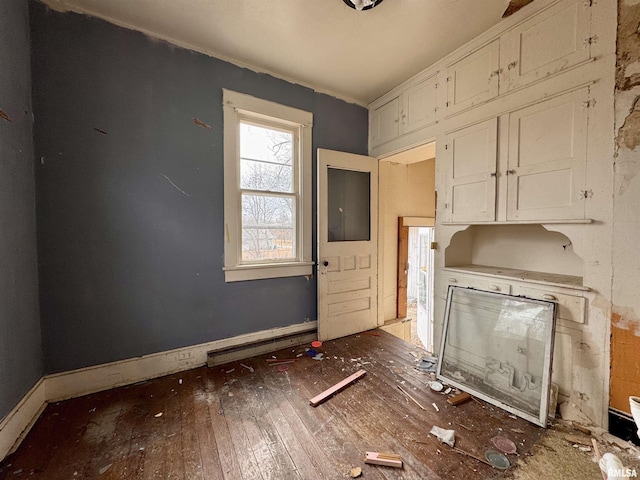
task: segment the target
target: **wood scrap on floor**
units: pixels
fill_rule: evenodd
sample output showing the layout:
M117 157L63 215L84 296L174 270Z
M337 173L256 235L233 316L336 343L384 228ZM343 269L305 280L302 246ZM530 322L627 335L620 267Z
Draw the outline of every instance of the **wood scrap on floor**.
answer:
M472 399L472 397L469 393L463 392L448 399L447 398L447 403L451 404L449 405L457 406L466 402Z
M315 407L322 403L330 397L337 393L357 380L366 374L366 370L359 370L359 371L348 377L342 381L336 384L310 400L310 404Z
M402 468L403 463L401 458L399 455L390 453L366 452L365 457L365 463L369 464L386 466L398 468Z
M423 410L425 410L425 408L414 398L399 385L397 387L406 397L412 401Z

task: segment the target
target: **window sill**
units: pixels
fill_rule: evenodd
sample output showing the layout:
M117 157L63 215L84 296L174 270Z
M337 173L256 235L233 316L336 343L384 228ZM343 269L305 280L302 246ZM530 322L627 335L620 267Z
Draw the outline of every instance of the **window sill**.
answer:
M314 262L294 262L290 263L253 265L226 267L223 268L225 275L225 282L232 282L252 280L298 276L303 276L312 275Z

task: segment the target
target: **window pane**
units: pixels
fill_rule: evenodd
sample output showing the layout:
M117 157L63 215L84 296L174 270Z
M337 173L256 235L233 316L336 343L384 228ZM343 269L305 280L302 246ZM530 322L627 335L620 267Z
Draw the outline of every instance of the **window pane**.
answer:
M370 241L370 173L338 169L328 168L328 242L343 241Z
M266 195L242 194L242 261L280 260L295 259L297 255L296 238L295 199L291 197L282 197Z
M286 131L245 123L240 123L240 180L241 188L269 191L284 192L290 193L294 191L293 153L294 135L292 131Z

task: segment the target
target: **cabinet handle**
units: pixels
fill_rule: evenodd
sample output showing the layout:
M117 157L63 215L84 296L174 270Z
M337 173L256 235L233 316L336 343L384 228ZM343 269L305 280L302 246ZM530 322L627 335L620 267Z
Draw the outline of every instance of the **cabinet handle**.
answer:
M542 299L546 300L555 301L557 300L557 297L553 295L549 294L543 294L542 297Z
M508 70L510 70L516 67L518 62L516 61L514 61L509 64L508 65Z
M448 281L450 283L457 283L457 279L455 278L449 278Z
M494 291L500 291L500 287L495 285L490 285L488 288L489 290Z
M491 178L492 177L496 177L497 176L497 172L494 172L490 173Z
M506 175L515 175L517 173L516 170L512 169L506 171Z

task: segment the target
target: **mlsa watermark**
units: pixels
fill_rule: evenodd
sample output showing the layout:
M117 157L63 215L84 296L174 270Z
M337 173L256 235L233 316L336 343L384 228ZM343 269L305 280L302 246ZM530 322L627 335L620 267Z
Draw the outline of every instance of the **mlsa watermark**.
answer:
M638 476L637 472L635 468L632 469L628 468L623 468L619 469L608 469L607 474L608 478L637 478Z

